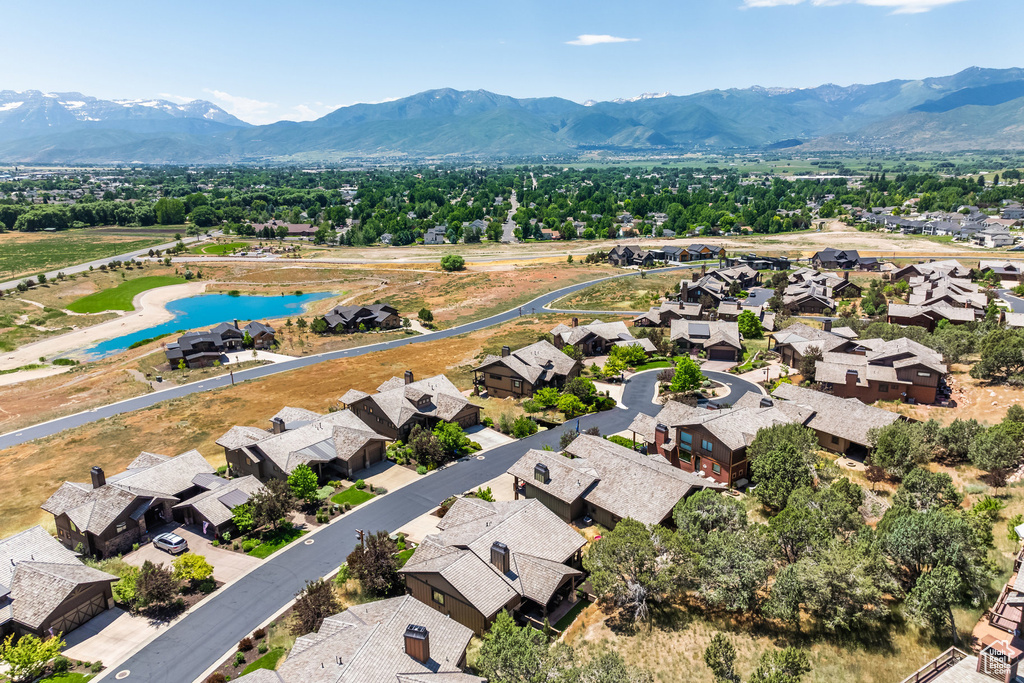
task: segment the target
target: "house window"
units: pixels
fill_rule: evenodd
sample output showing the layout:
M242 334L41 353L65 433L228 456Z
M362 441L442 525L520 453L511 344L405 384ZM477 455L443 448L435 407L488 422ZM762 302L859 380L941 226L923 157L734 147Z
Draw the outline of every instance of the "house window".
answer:
M513 387L517 389L520 389L522 385L522 381L520 380L513 380Z
M679 441L680 439L680 448L688 452L692 451L692 435L684 432L680 432Z
M713 445L710 441L704 440L702 440L702 448L706 451L711 452L713 449Z
M121 522L116 525L116 533L119 534L124 533L126 530L127 526L126 522Z
M878 386L879 391L882 392L888 392L888 385L884 383L880 383Z
M930 372L922 371L918 371L917 374L918 377L930 377L931 373Z
M721 472L721 466L717 463L713 463L712 465L712 469L713 473L718 474L722 473Z
M834 444L839 444L840 440L838 436L832 434L831 438L831 442Z
M499 375L495 374L490 374L490 375L491 380L499 381L503 378Z
M439 591L435 589L432 589L432 600L436 603L440 605L445 605L445 598L444 594Z
M692 454L688 451L683 451L679 453L679 458L681 462L691 463L692 459Z
M69 521L70 527L73 532L77 532L78 530L74 522Z

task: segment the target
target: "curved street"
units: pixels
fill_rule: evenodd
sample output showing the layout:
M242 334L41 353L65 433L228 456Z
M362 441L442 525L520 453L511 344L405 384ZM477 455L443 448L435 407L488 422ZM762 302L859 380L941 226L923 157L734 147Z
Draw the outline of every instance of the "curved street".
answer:
M356 531L393 530L430 511L449 496L470 491L500 475L530 449L558 448L562 430L575 428L575 423L562 428L544 431L453 464L341 516L315 533L312 545L296 542L269 558L237 582L227 586L122 663L107 670L109 676L126 669L131 672L127 680L154 683L179 683L197 680L242 638L283 608L309 580L325 576L338 567L356 546ZM606 436L626 429L638 413L656 414L660 407L653 400L658 371L653 370L634 375L624 387L623 407L579 418L581 431L596 425ZM744 393L761 391L757 385L726 373L705 372L708 377L730 387L730 393L721 400L732 403Z

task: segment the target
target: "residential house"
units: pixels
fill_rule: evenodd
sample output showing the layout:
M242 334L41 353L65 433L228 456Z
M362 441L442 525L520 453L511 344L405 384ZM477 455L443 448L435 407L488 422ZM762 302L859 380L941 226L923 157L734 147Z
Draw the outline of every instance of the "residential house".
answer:
M970 238L972 242L988 248L996 248L1010 246L1014 244L1015 238L1005 227L999 226L997 227L987 227L972 234Z
M665 256L664 260L668 262L685 262L689 260L688 254L689 254L687 247L675 246L666 246L661 249ZM665 236L668 237L667 233Z
M753 253L744 255L725 258L726 266L744 265L755 270L769 270L782 271L791 269L791 262L787 257L765 256L759 256Z
M474 384L484 388L490 398L516 398L532 396L537 389L548 387L561 389L567 381L578 376L582 368L582 363L571 358L546 340L542 340L512 352L508 346L503 346L500 356L488 355L474 371Z
M705 275L694 281L684 279L679 283L679 302L699 303L707 302L706 308L717 308L723 299L729 296L729 286L721 280L710 275Z
M979 269L983 275L987 276L990 273L994 273L999 279L1016 283L1024 282L1024 262L1020 261L1005 261L981 260L979 263Z
M887 322L904 326L913 325L923 327L931 331L942 320L946 320L953 324L962 324L975 321L977 317L976 310L972 308L953 307L943 302L931 305L889 304L887 308Z
M614 345L639 345L649 354L655 352L656 348L649 339L633 337L624 322L605 323L597 319L590 324L580 325L577 318L572 318L570 325L560 324L550 331L556 348L561 349L567 345L577 348L584 357L607 355Z
M698 243L688 245L687 250L689 256L688 260L692 261L712 259L720 259L725 257L725 249L720 246L703 244Z
M967 653L955 647L951 647L903 680L902 683L990 683L994 680L1009 683L1020 680L1017 673L1022 654L1021 648L1024 644L1018 637L1010 635L1003 639L979 643L981 650L977 655ZM1021 608L1014 606L1018 613Z
M219 538L234 528L233 517L235 508L245 504L257 493L266 489L254 475L248 475L229 480L211 475L204 484L210 488L174 506L175 516L181 515L184 523L201 527L204 534L211 534Z
M982 292L979 286L968 279L955 278L937 273L933 273L925 275L914 277L909 280L909 288L908 304L915 306L929 306L944 305L956 308L962 308L973 309L976 314L983 315L988 304L986 294Z
M769 348L777 352L780 356L782 363L791 367L796 367L805 355L814 351L823 353L831 351L844 352L856 352L858 347L856 342L857 334L850 328L833 328L831 320L825 320L823 329L819 329L800 323L793 323L781 331L773 332L769 337Z
M719 280L728 285L736 284L742 289L746 289L760 284L761 276L760 272L746 265L735 265L725 268L713 269L707 273L708 276Z
M90 567L82 563L77 554L63 545L40 526L35 526L0 541L0 637L30 635L42 637L58 633L65 635L114 605L111 587L118 577Z
M706 489L722 489L720 484L674 468L658 456L644 455L599 437L581 433L561 453L532 449L507 470L515 479L515 495L538 500L565 522L587 518L607 528L613 528L621 519L629 518L648 524L660 524L671 518L672 510L679 501L691 494Z
M235 679L239 683L485 683L484 679L464 673L466 665L466 650L473 636L470 629L407 595L357 605L325 619L319 631L298 637L286 659L275 669L259 669Z
M232 474L237 477L252 476L264 482L272 478L286 479L298 465L305 464L313 468L321 481L353 477L361 470L384 459L386 439L376 432L350 410L341 410L323 415L300 408L286 407L271 418L269 430L248 426L234 426L215 442L225 449L225 458Z
M739 332L737 322L721 320L709 321L693 321L680 319L672 321L670 331L670 339L682 349L694 354L704 351L708 360L721 360L737 362L742 358L742 338Z
M859 346L867 349L865 353L849 353L827 352L823 354L823 360L817 361L814 380L836 396L856 398L866 403L872 403L877 400L898 400L930 404L936 402L941 387L945 393L944 378L947 370L939 353L907 338L893 340L863 339L858 341Z
M833 290L829 287L816 284L812 282L805 282L787 286L783 295L783 305L790 315L806 314L819 315L830 315L835 311L836 303L832 295Z
M807 418L796 419L795 407L774 405L767 398L765 403L752 406L742 404L730 408L713 410L688 406L675 401L668 401L655 417L640 413L629 427L635 437L645 444L648 453L662 458L673 467L712 481L723 486L744 486L750 471L745 451L761 428L798 421L803 424Z
M849 272L845 270L841 276L835 273L822 272L806 267L794 271L788 278L789 285L816 285L831 290L829 296L836 299L857 298L861 296L862 292L861 286L849 280Z
M587 539L537 500L489 502L473 498L458 498L438 524L439 533L427 536L400 571L405 580L407 592L418 600L482 635L500 611L505 610L541 624L550 616L567 611L576 601L576 582L581 576L581 551Z
M731 321L736 321L743 310L741 303L737 300L733 298L727 298L720 303L715 314L716 320Z
M243 350L245 334L249 333L255 348L267 349L274 347L274 329L264 323L253 321L241 328L236 320L231 323L222 323L209 330L189 332L181 336L174 342L167 343L164 348L166 357L172 368L177 368L182 361L189 368L206 367L220 361L226 352Z
M444 244L446 232L444 226L433 226L435 227L428 228L424 234L424 244L436 245L437 244Z
M634 318L633 323L634 327L670 327L672 321L678 319L697 320L701 318L702 306L698 303L664 301L659 306L650 308L648 312L641 314Z
M352 389L340 398L341 404L349 409L375 431L389 439L406 440L413 427L419 425L431 431L439 422L452 422L466 428L479 424L481 408L473 404L442 374L416 381L411 371L406 371L403 378L394 377L378 386L376 395Z
M1002 218L1016 221L1024 219L1024 207L1019 204L1009 205L1004 207L1001 213Z
M107 479L101 467L91 468L91 481L85 483L65 482L41 507L54 516L58 539L66 548L79 549L85 554L102 558L128 552L134 544L148 541L150 528L174 520L172 506L199 493L214 469L198 451L192 450L173 457L144 452L130 464L126 470Z
M861 456L865 455L870 447L868 432L871 428L881 428L903 419L899 414L868 405L854 398L844 398L788 383L781 383L773 390L772 395L776 400L772 405L778 405L778 400L799 406L810 413L810 417L801 424L815 430L820 448L840 453ZM752 393L743 395L736 405L743 405L755 400L760 402L761 398Z
M814 254L811 259L811 263L815 268L831 270L878 270L880 265L879 259L870 257L863 257L855 250L839 250L829 247Z
M323 317L328 327L329 331L337 333L363 331L378 329L383 330L400 328L401 324L401 319L396 308L388 304L372 304L363 306L357 305L339 305Z
M608 259L611 265L621 267L628 267L632 266L643 267L651 267L656 259L654 251L648 250L643 248L638 245L616 245L609 253Z
M969 278L971 270L954 259L932 260L915 264L910 264L899 268L892 273L890 277L891 281L905 280L909 282L912 278L921 277L944 276L954 278Z

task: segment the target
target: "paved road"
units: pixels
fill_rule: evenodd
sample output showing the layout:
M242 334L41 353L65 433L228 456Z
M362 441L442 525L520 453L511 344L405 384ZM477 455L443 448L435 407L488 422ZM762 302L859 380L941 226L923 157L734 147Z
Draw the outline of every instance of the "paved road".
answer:
M421 479L364 507L349 513L316 534L310 546L299 541L271 558L241 580L220 591L208 602L185 617L121 665L108 669L112 674L127 668L131 673L127 680L154 683L179 683L196 680L226 652L258 625L268 619L290 601L307 581L326 575L340 565L354 548L356 531L394 530L434 508L447 497L471 490L500 475L530 449L541 449L546 445L558 449L562 428L538 433L525 439L498 447L477 458L470 458ZM633 377L625 386L623 402L627 407L579 418L580 430L597 425L605 435L624 430L638 413L656 414L660 407L652 403L657 372L647 372ZM731 393L722 400L732 402L745 393L761 391L755 384L725 373L707 372L708 377L730 385ZM575 428L574 422L563 429Z
M147 256L149 251L158 249L162 251L175 246L177 241L166 243L119 255L113 256L63 268L45 273L48 279L56 278L59 271L68 275L89 270L90 266L96 268L113 260L124 261ZM0 283L0 289L6 289L14 287L28 277L21 278ZM205 236L183 238L183 243L190 244L202 240L209 239Z
M521 307L477 321L426 335L412 336L392 341L302 357L279 363L247 369L234 373L234 382L259 378L335 359L360 356L369 353L421 342L447 338L497 325L519 317L521 311L525 314L540 310L555 300L604 280L620 277L635 277L636 273L627 273L576 284L543 295ZM0 450L29 441L45 437L98 420L149 407L160 402L192 394L230 385L232 380L230 375L223 375L204 381L173 387L83 412L63 417L0 435ZM683 265L669 270L685 269L693 266Z

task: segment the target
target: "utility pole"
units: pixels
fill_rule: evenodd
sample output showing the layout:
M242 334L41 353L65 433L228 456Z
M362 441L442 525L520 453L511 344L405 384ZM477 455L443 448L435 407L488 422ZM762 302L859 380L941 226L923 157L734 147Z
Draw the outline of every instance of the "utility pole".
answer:
M366 550L364 542L364 537L365 535L363 530L357 528L356 533L356 538L358 543L360 547L363 550L364 554Z

